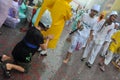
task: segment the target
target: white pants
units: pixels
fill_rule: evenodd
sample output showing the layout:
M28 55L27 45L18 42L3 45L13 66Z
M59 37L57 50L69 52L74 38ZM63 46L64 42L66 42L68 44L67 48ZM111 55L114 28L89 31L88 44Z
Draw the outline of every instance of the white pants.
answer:
M72 53L76 48L77 44L79 43L80 44L79 49L80 50L81 49L83 45L83 41L81 37L75 36L73 35L71 39L71 44L68 50L68 52Z
M113 53L112 52L108 50L108 51L105 57L104 64L107 65L110 63L113 57Z
M93 46L93 41L92 41L88 44L87 44L83 54L82 58L87 58L88 54L91 50L92 44Z
M101 52L101 56L105 56L106 53L108 49L110 42L108 42L104 45L103 45L102 49L103 48Z
M93 48L90 56L88 60L89 63L92 64L93 64L96 58L96 57L100 50L102 46L102 44L97 44L94 42Z

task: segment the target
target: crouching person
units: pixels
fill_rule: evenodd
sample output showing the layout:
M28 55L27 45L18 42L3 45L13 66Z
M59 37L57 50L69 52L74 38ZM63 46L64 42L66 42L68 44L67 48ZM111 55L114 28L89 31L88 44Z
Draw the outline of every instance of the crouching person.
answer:
M39 23L37 27L31 27L27 32L24 38L18 43L17 44L14 48L12 52L12 57L10 57L6 55L2 55L0 58L0 60L2 64L1 66L4 74L6 76L4 77L10 78L10 70L14 69L15 70L22 72L28 72L28 68L30 65L30 64L32 57L38 49L40 47L42 48L40 49L46 50L47 48L48 43L52 38L53 40L53 35L48 35L47 37L43 37L42 33L40 32L42 31L46 31L48 28L44 25L47 25L44 23L47 23L43 20L42 19L44 17L44 19L48 19L46 21L49 19L45 18L46 16L42 16L42 17ZM13 63L3 63L7 60L11 60L14 61L14 65ZM43 41L46 40L46 42Z
M100 69L103 71L105 71L105 66L107 66L111 61L113 57L114 53L117 53L120 46L120 30L118 31L114 34L113 35L111 39L112 39L112 41L110 45L106 55L105 56L104 61L102 61L98 64L100 64Z

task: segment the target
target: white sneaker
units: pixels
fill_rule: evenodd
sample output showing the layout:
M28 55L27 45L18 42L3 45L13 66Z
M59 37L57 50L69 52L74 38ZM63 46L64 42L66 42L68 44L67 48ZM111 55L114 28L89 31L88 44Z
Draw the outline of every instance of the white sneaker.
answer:
M47 56L47 50L41 50L40 53L41 56Z

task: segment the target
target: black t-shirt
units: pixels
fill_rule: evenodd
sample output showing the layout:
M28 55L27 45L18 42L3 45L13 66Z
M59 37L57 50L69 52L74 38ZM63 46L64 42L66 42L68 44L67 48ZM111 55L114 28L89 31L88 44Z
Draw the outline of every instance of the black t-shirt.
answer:
M39 44L43 44L44 43L44 39L43 36L39 30L34 27L31 27L27 32L24 38L27 42L34 45L39 46Z
M15 60L15 61L24 62L25 63L30 62L32 57L37 50L39 46L39 45L44 43L44 39L43 36L39 30L34 27L31 27L27 32L25 36L22 41L19 42L14 48L12 52L12 55ZM33 48L25 43L29 43L31 45L37 46L37 48Z

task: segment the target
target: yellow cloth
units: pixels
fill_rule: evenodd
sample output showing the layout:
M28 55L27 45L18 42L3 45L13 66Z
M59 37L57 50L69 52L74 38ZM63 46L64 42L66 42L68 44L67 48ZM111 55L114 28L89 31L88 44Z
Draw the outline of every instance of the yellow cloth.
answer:
M56 0L44 0L43 5L42 3L41 9L39 13L35 23L34 26L38 26L38 24L40 20L42 15L46 9L50 9L48 10L52 9L53 4L54 6L55 1L58 1Z
M111 43L109 47L109 50L114 53L117 53L117 51L120 46L120 30L118 31L117 32L113 34L112 39L113 39L118 43L116 44L113 40Z
M50 0L50 2L48 0L46 1L48 2L45 2L46 0L44 0L44 2L42 6L40 11L39 15L35 24L35 26L37 26L39 21L41 17L41 16L46 9L49 9L51 13L52 20L52 24L49 30L45 32L43 32L44 36L49 34L53 34L54 35L54 39L49 42L48 47L49 48L56 48L57 43L60 37L63 30L64 26L66 20L69 20L72 15L71 10L71 6L70 8L69 2L72 0L57 0L54 2L53 0L52 3L50 3L52 1Z

